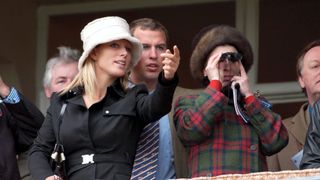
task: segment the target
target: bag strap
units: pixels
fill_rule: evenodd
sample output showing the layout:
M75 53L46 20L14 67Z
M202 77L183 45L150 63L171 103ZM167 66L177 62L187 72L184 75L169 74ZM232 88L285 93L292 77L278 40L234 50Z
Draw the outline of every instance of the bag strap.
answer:
M56 129L55 134L56 138L56 142L52 153L51 156L51 157L55 162L60 163L64 161L65 160L64 151L63 145L60 142L60 126L62 122L62 120L67 104L68 103L64 103L61 108L60 113L58 117L57 128L53 128Z
M62 121L63 115L64 115L67 104L66 102L63 104L58 117L58 121L57 125L58 123L56 130L57 128L57 132L55 133L56 135L56 144L60 144L60 128Z
M66 180L68 179L66 173L64 163L63 163L66 159L64 154L64 150L63 146L60 142L60 128L62 121L63 115L64 115L67 104L68 103L64 102L61 108L60 113L58 117L57 128L56 128L57 130L55 134L56 138L56 143L52 152L51 157L54 163L54 166L53 164L51 165L53 168L54 174L57 175L59 180Z

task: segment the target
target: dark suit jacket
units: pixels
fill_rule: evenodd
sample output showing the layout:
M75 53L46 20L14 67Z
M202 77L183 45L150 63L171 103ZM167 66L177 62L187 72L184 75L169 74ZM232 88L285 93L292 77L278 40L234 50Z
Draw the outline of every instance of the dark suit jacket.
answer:
M28 150L33 143L33 140L37 137L37 133L41 126L44 120L44 117L40 110L31 102L25 97L20 93L18 91L20 99L20 102L16 104L11 104L5 103L5 104L13 119L15 120L16 124L16 130L18 138L17 141L17 150L19 154Z
M0 102L0 157L0 179L5 180L16 180L20 179L20 176L18 168L16 159L16 155L15 142L16 142L18 138L16 135L16 126L11 117L4 104Z
M312 113L310 113L310 122L307 133L306 140L303 151L303 156L300 165L300 169L320 168L320 100L318 100L312 107Z
M44 119L44 117L37 107L35 106L21 94L19 94L20 98L20 102L16 104L10 104L0 103L1 112L0 121L0 180L11 180L20 179L19 170L17 164L17 160L16 155L24 152L28 150L33 143L33 139L37 136L37 132L41 125Z

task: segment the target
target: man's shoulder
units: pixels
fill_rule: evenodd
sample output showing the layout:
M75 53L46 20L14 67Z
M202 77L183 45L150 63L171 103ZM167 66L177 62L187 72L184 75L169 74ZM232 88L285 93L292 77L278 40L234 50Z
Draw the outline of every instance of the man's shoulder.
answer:
M296 115L295 113L295 115L287 117L283 119L283 123L287 123L293 120L293 119Z
M283 121L284 126L288 128L291 124L294 124L293 120L295 116L292 116L288 117L284 119L283 119L282 123Z
M294 115L283 119L283 123L286 127L290 126L290 125L295 123L295 121L305 121L305 111L307 110L308 104L309 103L306 103L302 104L298 112Z

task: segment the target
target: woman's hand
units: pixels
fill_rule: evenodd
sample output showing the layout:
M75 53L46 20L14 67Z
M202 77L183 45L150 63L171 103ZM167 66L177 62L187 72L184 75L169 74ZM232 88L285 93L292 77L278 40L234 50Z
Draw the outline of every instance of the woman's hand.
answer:
M253 95L253 93L250 88L249 84L248 77L242 64L241 62L240 65L240 74L239 76L235 76L230 80L234 83L238 83L240 86L240 91L245 97L246 98L252 95Z
M218 54L210 56L207 62L207 64L204 71L204 76L207 76L209 80L209 81L216 80L220 80L218 81L222 82L221 77L223 77L223 74L220 74L219 71L219 64L220 56L221 55ZM220 72L223 73L223 71Z

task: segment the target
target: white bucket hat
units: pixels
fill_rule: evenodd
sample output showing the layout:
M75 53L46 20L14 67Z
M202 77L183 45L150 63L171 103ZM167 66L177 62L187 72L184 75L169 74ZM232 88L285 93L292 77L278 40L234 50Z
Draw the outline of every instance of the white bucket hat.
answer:
M80 34L83 42L83 52L79 60L78 67L79 71L81 69L86 59L94 47L95 48L97 45L117 40L124 39L128 40L133 46L132 53L132 61L133 65L137 64L140 58L142 51L142 45L139 40L134 37L130 34L129 26L126 20L120 17L114 16L108 16L110 17L105 17L94 20L87 24L83 29Z

